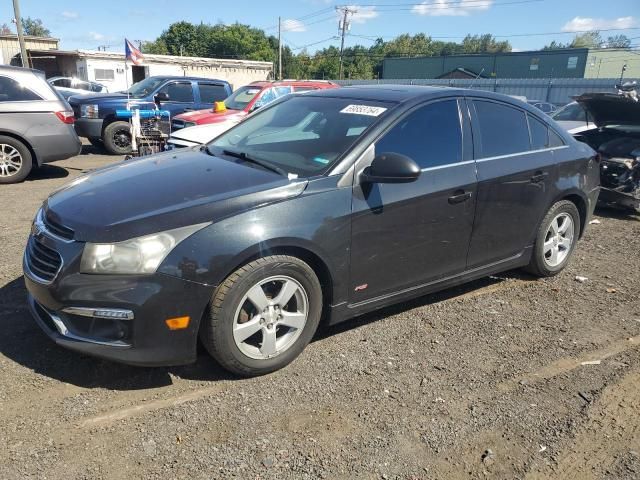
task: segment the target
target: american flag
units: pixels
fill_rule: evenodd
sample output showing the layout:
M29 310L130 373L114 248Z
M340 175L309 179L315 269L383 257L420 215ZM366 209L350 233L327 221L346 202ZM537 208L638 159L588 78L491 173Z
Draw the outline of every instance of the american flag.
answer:
M140 65L144 60L143 56L139 49L135 48L133 44L129 40L125 39L125 47L126 59L131 61L135 65Z

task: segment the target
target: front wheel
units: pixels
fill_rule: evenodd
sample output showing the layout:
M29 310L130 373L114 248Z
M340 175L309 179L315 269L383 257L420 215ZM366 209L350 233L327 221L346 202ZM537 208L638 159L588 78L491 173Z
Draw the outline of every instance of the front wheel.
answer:
M116 121L111 123L104 129L103 136L104 147L109 153L119 155L125 155L131 153L132 150L131 145L131 139L130 126L128 122L120 121Z
M208 351L225 369L243 376L257 376L277 370L292 362L302 351L313 337L321 317L323 300L321 286L313 270L303 261L295 257L280 255L274 255L253 261L235 271L214 292L210 307L203 320L200 331L201 340Z
M580 215L574 203L567 200L563 200L556 203L552 206L540 224L537 235L531 260L526 270L537 276L544 277L554 276L565 268L575 248L578 239L581 226Z

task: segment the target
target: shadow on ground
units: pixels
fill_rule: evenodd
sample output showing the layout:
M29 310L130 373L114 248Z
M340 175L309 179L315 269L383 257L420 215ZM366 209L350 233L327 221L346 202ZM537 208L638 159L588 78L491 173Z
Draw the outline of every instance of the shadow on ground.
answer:
M27 295L23 277L19 277L0 288L0 329L3 333L0 337L0 354L13 361L39 374L85 388L102 388L116 390L137 390L164 387L172 384L172 376L201 381L233 380L238 378L226 372L201 348L196 362L188 366L146 368L123 365L91 357L59 347L46 336L31 317L26 305ZM489 277L454 288L381 309L335 326L321 328L313 341L322 340L341 333L370 324L386 317L429 304L440 302L512 278L531 279L520 272L510 272L497 276Z
M43 164L43 165L32 171L29 175L26 180L29 181L34 181L50 179L63 178L67 177L69 175L69 171L67 169L51 164Z

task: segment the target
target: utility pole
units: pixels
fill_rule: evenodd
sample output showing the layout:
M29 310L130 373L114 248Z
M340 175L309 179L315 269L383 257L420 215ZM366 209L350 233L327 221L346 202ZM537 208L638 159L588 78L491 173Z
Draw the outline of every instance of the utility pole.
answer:
M281 17L279 17L278 20L278 79L281 80L283 79L282 72L282 52L281 21Z
M21 18L20 11L19 0L13 0L14 12L14 16L17 29L17 33L20 46L22 66L28 68L30 67L25 44Z
M343 60L344 42L346 33L350 26L348 19L348 15L356 13L357 10L351 9L347 6L340 7L336 7L336 11L342 11L343 17L339 24L339 27L341 31L341 41L339 63L339 79L342 80L343 76Z

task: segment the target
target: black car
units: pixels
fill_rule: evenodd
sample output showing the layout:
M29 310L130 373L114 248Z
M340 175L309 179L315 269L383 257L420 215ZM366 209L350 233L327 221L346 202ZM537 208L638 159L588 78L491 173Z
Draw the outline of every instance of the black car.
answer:
M202 147L166 153L117 164L88 174L50 196L37 214L24 256L24 269L31 311L42 328L58 344L85 353L137 365L184 364L195 360L198 337L220 365L243 376L271 372L291 362L309 342L323 317L330 325L380 307L502 271L523 266L538 276L553 276L565 267L593 211L599 191L599 167L594 150L573 138L537 109L504 95L457 89L401 86L370 86L318 91L282 98Z

